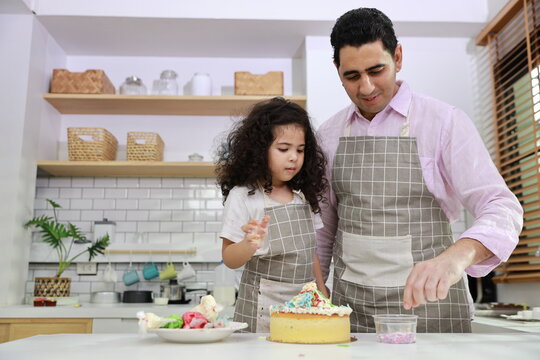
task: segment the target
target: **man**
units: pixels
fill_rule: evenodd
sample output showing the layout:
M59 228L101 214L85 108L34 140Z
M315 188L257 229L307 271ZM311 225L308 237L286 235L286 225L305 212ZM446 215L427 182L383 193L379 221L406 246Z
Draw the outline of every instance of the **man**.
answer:
M374 332L374 324L371 315L385 313L412 313L418 315L418 332L471 332L470 296L463 280L465 271L472 276L483 276L509 257L517 242L522 225L522 209L516 198L509 190L495 167L472 122L462 111L432 98L413 92L405 82L396 81L396 74L402 68L402 45L398 44L391 21L380 10L361 8L346 13L337 20L331 35L335 65L344 88L353 103L332 117L321 126L318 134L328 158L327 176L332 185L321 213L325 227L318 231L318 251L324 276L328 276L330 261L334 256L333 301L337 304L348 304L354 309L351 318L353 332ZM449 223L459 217L462 205L474 215L475 223L454 243Z

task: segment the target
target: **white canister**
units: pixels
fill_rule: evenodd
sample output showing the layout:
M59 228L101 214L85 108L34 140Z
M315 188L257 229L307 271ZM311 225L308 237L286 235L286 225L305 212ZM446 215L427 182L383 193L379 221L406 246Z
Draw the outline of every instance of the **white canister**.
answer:
M195 96L208 96L212 95L212 84L211 79L208 73L195 73L191 80L191 94Z
M109 236L109 240L111 243L114 241L115 233L116 223L105 218L101 221L95 221L94 224L94 242L98 239L108 234Z

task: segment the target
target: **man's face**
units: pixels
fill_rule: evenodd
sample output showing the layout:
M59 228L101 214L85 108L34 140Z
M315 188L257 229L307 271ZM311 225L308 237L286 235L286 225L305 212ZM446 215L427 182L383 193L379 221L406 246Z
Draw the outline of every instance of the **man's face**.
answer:
M399 88L396 82L396 73L401 70L402 62L402 50L399 44L396 48L394 56L385 50L381 41L365 44L359 47L347 46L340 49L340 65L337 70L345 90L350 98L357 106L363 116L370 120L387 106Z

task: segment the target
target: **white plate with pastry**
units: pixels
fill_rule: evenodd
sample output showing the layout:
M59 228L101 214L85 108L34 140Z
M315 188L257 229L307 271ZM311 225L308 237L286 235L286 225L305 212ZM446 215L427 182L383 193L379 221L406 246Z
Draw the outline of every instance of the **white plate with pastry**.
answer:
M204 343L220 341L231 335L235 331L247 328L248 324L239 322L230 322L227 327L219 328L188 329L172 329L166 328L152 329L148 329L148 332L157 334L160 337L168 341L183 343Z

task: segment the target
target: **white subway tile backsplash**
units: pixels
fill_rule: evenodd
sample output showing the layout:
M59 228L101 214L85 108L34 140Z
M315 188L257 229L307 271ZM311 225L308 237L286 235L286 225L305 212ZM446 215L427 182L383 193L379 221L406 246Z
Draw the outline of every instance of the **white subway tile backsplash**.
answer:
M172 211L170 210L151 210L153 211L149 211L149 215L147 220L154 221L168 221L172 220Z
M71 223L76 226L83 232L88 233L92 231L93 229L93 222L87 221L72 221ZM93 238L93 236L87 234L87 236L91 241Z
M150 192L150 197L156 199L171 199L172 197L172 189L151 189Z
M109 199L95 199L94 202L94 209L101 209L106 210L115 209L115 200Z
M192 212L194 213L194 220L201 221L212 221L216 220L217 214L216 216L217 212L216 211L196 210Z
M160 178L140 178L139 186L142 188L161 188L162 186L162 179Z
M145 232L159 232L160 224L159 222L138 222L137 225L137 231L140 232L144 233Z
M172 211L172 220L181 221L189 221L194 220L194 213L196 212L192 210L174 210L176 211ZM195 219L196 220L201 220L199 219ZM185 202L184 205L185 207Z
M206 209L211 209L222 210L223 208L223 206L222 201L218 200L207 200L206 203Z
M104 218L103 213L105 213L101 210L84 210L82 211L81 212L81 221L99 221L103 219Z
M176 199L191 199L195 198L195 190L191 189L174 189L173 192L172 197Z
M66 199L80 199L82 195L82 189L78 188L60 188L60 197Z
M184 187L187 188L197 188L206 187L207 185L206 178L184 178Z
M37 177L36 180L36 187L39 188L45 187L49 187L49 178L47 177Z
M126 220L131 221L145 221L149 220L149 211L143 210L130 210L126 211Z
M91 178L83 177L73 177L72 180L72 187L86 188L90 188L94 187L94 178L90 177Z
M71 184L72 182L70 177L53 177L49 179L49 187L54 188L54 187L61 188L69 188L73 186Z
M131 221L118 221L116 224L116 231L117 233L122 232L136 232L137 230L137 222Z
M93 208L93 201L90 199L72 199L70 203L70 208L72 209L89 210Z
M58 198L59 196L59 189L57 188L37 188L36 193L36 198L47 199L51 199Z
M95 178L94 182L94 186L97 187L108 188L112 188L117 187L117 178L112 178L106 177L108 178Z
M79 221L81 218L81 211L79 210L62 210L64 209L57 211L58 220L61 221Z
M205 226L204 222L184 222L183 224L183 228L185 232L194 232L192 233L199 232L204 232L205 230Z
M109 189L105 189L105 198L110 199L124 199L128 197L128 189L118 188L112 189L114 188L107 188Z
M175 243L178 244L182 243L191 246L193 242L194 236L193 238L193 233L172 233L171 236L171 243Z
M119 199L117 200L116 201L116 208L118 209L122 209L133 210L138 209L138 200L132 199Z
M182 223L180 222L161 222L160 229L161 232L173 233L174 232L182 232Z
M91 289L90 284L89 282L84 282L72 281L71 284L71 292L76 293L89 293Z
M165 188L180 188L184 186L184 182L182 178L163 178L162 181L162 186Z
M101 188L86 188L84 189L83 190L82 197L85 199L104 199L105 189Z
M128 198L133 199L148 199L150 196L150 189L128 189Z
M105 218L111 221L125 221L126 219L126 211L124 210L105 210L104 213L104 218Z
M183 200L183 209L188 210L196 210L205 209L205 202L202 200Z
M156 233L152 232L148 234L149 243L150 242L154 244L166 244L171 243L171 234L167 233Z
M135 188L139 187L139 178L117 178L117 185L118 187L127 188Z
M49 208L48 206L48 202L44 199L35 199L34 204L34 209L37 210L44 210Z
M216 191L214 190L209 189L206 189L202 190L196 190L195 193L195 197L199 199L215 199L216 197Z
M182 200L178 200L174 199L176 200L162 200L162 209L167 210L178 210L183 208Z
M161 200L153 199L148 199L146 200L139 200L139 209L144 210L161 210Z

